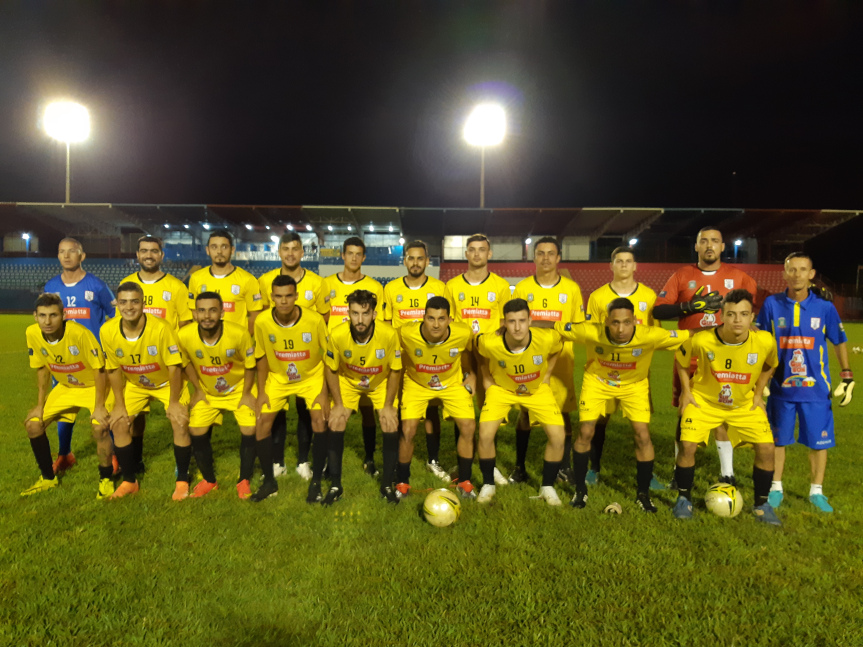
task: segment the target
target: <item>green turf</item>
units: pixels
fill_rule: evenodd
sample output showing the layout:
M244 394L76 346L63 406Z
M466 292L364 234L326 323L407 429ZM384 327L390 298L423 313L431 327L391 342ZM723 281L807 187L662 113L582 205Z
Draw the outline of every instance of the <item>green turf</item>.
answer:
M737 451L736 468L748 507L733 521L711 516L698 502L719 468L714 449L698 453L696 518L688 524L672 519L670 494L656 496L661 511L653 517L637 511L633 503L634 469L633 444L626 424L616 416L609 428L602 484L592 489L587 510L553 509L531 498L537 485L500 487L493 506L465 505L458 524L439 530L419 521L420 492L439 485L424 471L425 449L421 439L413 467L414 495L395 508L382 503L371 480L361 473L361 436L356 419L349 428L345 462L346 497L331 509L304 504L306 485L292 472L280 481L280 496L257 505L237 500L233 487L238 469L238 432L232 419L213 435L221 489L201 501L172 502L173 464L169 427L160 409L150 418L144 452L148 469L138 496L109 503L95 501L96 459L86 423L79 423L72 446L80 462L56 490L23 500L18 494L39 476L21 422L34 398L34 380L24 351L25 316L2 316L0 334L11 342L0 352L2 468L0 475L0 645L553 645L863 645L863 534L860 475L863 393L846 409L835 409L839 448L831 452L825 491L837 511L832 517L814 512L809 503L807 453L797 446L788 451L783 528L764 527L751 517L751 451ZM674 412L668 407L671 353L660 353L653 367L657 472L665 480L671 476ZM499 465L506 474L514 462L513 429L509 425L499 434ZM535 478L541 467L542 433L533 433L528 469ZM453 434L445 423L441 457L447 467L454 463ZM613 500L623 504L622 517L603 516L601 509ZM848 326L852 345L863 344L863 326ZM852 355L852 367L863 376L863 356ZM56 451L56 433L48 432ZM296 445L289 443L289 463Z

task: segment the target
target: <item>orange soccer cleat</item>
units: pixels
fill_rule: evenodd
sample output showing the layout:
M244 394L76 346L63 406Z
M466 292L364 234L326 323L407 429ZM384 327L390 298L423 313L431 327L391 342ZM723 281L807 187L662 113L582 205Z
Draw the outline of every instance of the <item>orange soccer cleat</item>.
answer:
M69 454L63 455L59 455L53 464L53 470L55 474L60 474L73 467L77 462L74 454L70 452Z
M214 490L219 489L217 483L213 482L212 483L205 480L201 480L194 488L190 498L199 498L204 496L210 492Z
M236 484L236 488L239 499L248 499L252 493L250 488L250 484L249 480L245 479Z
M136 494L139 490L139 486L138 482L131 482L123 481L115 491L109 498L114 499L121 498L127 495Z
M176 481L175 489L172 495L172 500L179 501L189 497L189 483L186 481Z

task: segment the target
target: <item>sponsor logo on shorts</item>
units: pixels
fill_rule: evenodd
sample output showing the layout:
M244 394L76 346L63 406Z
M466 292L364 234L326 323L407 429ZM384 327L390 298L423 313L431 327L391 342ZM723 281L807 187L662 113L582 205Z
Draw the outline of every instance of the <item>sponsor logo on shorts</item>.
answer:
M796 375L794 376L790 376L785 379L782 384L782 388L789 388L812 387L816 386L816 379L810 376L804 376Z

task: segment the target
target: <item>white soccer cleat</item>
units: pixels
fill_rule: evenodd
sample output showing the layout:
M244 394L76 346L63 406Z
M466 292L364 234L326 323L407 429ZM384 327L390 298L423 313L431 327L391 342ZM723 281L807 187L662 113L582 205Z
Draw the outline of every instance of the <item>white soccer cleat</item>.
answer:
M287 472L286 466L278 463L273 463L273 471L274 477L279 477L284 476Z
M483 485L477 498L477 503L489 503L493 499L496 492L496 486L487 484Z
M296 470L297 474L304 480L307 481L311 480L312 476L312 470L309 462L304 462L297 465Z
M508 485L509 483L508 479L503 475L496 466L494 469L494 477L495 485L500 486Z
M451 482L450 473L443 469L441 465L438 461L428 461L426 464L426 469L435 476L445 482Z
M555 506L561 506L562 503L555 489L551 486L543 486L539 488L539 498L545 501L548 505Z

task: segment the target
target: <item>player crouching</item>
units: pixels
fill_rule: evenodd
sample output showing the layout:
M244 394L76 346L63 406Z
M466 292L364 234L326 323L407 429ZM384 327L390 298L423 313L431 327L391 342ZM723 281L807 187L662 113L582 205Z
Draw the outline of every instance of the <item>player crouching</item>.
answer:
M722 326L697 333L681 347L676 356L676 367L681 383L680 413L681 417L681 448L674 473L680 494L672 512L677 519L688 519L692 517L691 493L694 481L696 448L700 444L706 444L711 429L726 424L731 442L736 446L751 444L755 451L753 472L754 498L754 513L759 520L774 525L782 525L768 501L774 467L774 443L761 395L778 364L776 344L770 332L750 330L754 319L752 294L742 288L727 292L722 304ZM688 371L692 359L697 360L697 369L690 382Z
M553 486L563 457L564 443L564 424L562 414L549 384L551 373L562 346L559 334L549 328L530 328L531 319L528 303L523 299L513 299L504 306L504 331L479 335L476 342L479 354L488 360L488 366L482 365L484 383L486 387L485 401L480 416L478 454L484 482L477 499L479 503L491 502L497 489L494 484L495 452L494 438L501 423L505 421L512 406L520 406L527 410L532 420L542 425L547 436L542 481L538 496L550 505L562 505Z

